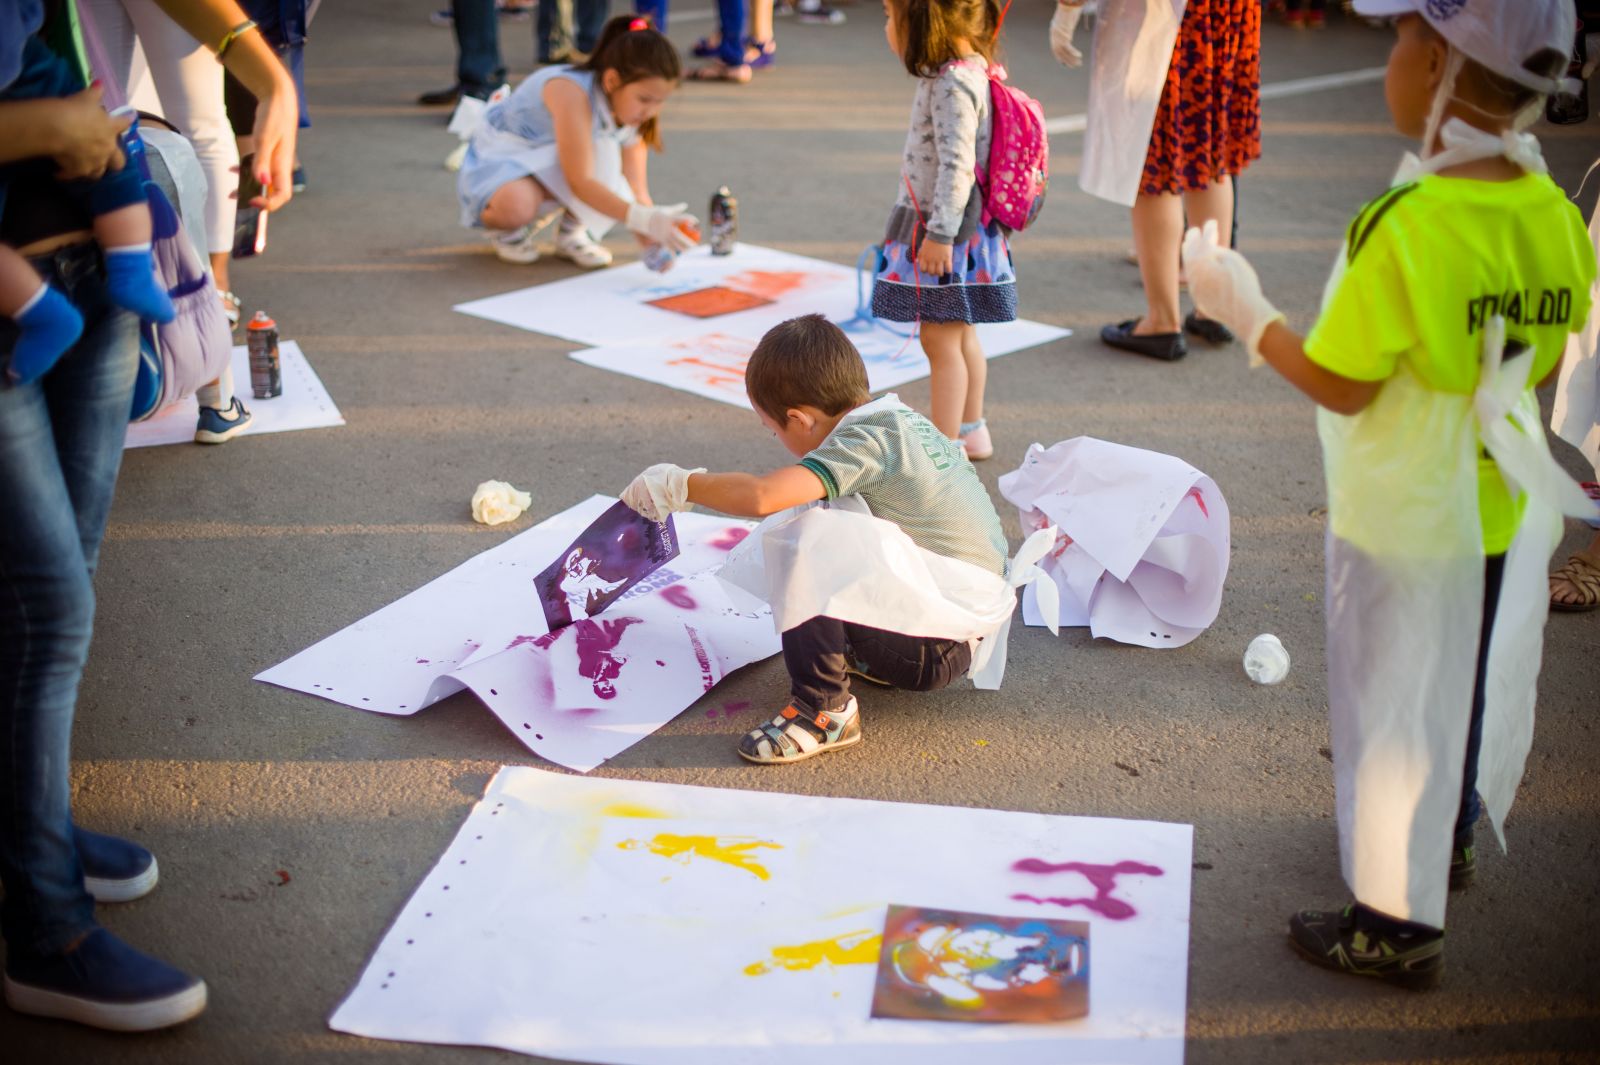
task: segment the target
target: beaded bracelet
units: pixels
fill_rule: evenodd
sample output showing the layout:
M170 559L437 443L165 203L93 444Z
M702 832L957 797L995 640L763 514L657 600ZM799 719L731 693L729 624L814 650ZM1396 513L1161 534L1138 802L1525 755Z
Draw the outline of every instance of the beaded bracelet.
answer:
M253 20L247 19L229 30L215 49L215 57L218 62L222 62L227 52L238 38L248 31L258 28L258 24Z

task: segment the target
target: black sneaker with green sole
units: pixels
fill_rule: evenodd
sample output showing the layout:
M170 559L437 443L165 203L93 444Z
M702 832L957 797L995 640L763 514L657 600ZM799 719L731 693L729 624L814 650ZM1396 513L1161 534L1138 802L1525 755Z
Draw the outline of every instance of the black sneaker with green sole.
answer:
M1464 890L1474 882L1477 866L1474 845L1470 843L1464 846L1454 847L1451 852L1448 887L1450 891Z
M1308 960L1328 969L1379 979L1412 990L1425 990L1437 986L1443 973L1443 932L1423 931L1402 934L1377 930L1362 920L1359 905L1353 904L1340 911L1303 911L1290 917L1289 930L1291 945Z

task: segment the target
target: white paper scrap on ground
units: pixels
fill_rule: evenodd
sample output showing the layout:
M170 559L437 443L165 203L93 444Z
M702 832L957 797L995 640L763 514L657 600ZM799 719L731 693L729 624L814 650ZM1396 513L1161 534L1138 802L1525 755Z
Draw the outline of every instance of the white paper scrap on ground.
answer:
M969 1065L973 1060L1174 1065L1183 1061L1192 840L1191 825L941 807L566 776L524 767L502 767L446 852L408 902L330 1023L334 1029L363 1036L425 1043L481 1045L604 1065ZM1060 917L1089 922L1093 954L1089 1016L1057 1024L975 1024L871 1018L870 1011L886 907L890 902L1026 917Z
M856 268L741 243L730 256L712 256L704 245L684 254L668 274L656 274L638 262L457 305L456 311L593 346L571 354L577 361L745 407L743 367L760 336L777 323L802 314L820 313L843 325L867 364L872 391L879 392L927 375L928 365L911 325L858 319L856 310L863 295L870 295L870 274L858 279ZM978 327L979 336L990 358L1070 336L1070 330L1026 320Z
M1230 517L1227 503L1215 482L1181 458L1082 436L1046 448L1036 443L1030 447L1020 468L999 478L1001 494L1018 508L1025 532L1053 524L1058 528L1057 548L1040 567L1050 574L1060 590L1060 626L1089 626L1094 636L1152 648L1176 648L1191 642L1217 618L1230 558ZM1029 625L1044 625L1031 585L1023 595L1023 619Z
M340 426L346 421L295 341L282 341L280 345L280 363L283 386L282 396L258 400L252 396L247 346L234 346L231 359L237 397L252 413L252 422L238 435L243 436ZM130 448L193 442L199 408L193 396L188 396L147 420L129 424L124 447Z
M732 671L780 650L769 611L743 602L736 607L711 573L753 524L709 515L678 515L681 555L634 587L602 614L549 634L533 579L615 499L597 495L473 558L421 588L256 676L258 680L383 714L409 715L467 687L536 755L584 773L660 728Z

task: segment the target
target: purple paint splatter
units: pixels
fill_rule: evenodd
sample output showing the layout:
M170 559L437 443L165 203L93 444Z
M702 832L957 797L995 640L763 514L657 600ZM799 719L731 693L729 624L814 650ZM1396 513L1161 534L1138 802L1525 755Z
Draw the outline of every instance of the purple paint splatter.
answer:
M1125 860L1112 865L1075 862L1051 863L1034 857L1017 861L1012 868L1015 872L1045 875L1066 872L1081 874L1094 886L1096 894L1090 898L1038 897L1027 894L1013 894L1012 900L1067 907L1082 906L1113 920L1124 920L1136 915L1136 910L1124 900L1112 897L1119 875L1165 875L1162 869L1139 862Z
M697 604L694 598L686 589L679 585L671 585L661 591L661 596L676 607L687 610L697 610Z

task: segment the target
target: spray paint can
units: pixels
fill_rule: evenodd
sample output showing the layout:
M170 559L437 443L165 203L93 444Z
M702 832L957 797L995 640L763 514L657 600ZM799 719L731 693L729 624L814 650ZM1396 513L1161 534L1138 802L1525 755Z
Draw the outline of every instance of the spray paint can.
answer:
M737 240L738 220L737 201L727 186L722 186L712 195L708 209L710 251L714 255L731 255Z
M258 399L274 398L283 394L278 331L275 322L263 311L257 311L248 325L247 334L248 357L253 395Z
M647 268L656 273L664 273L672 267L680 253L663 244L651 244L644 251L642 259ZM697 243L700 239L700 230L688 222L679 222L676 228L686 236Z

